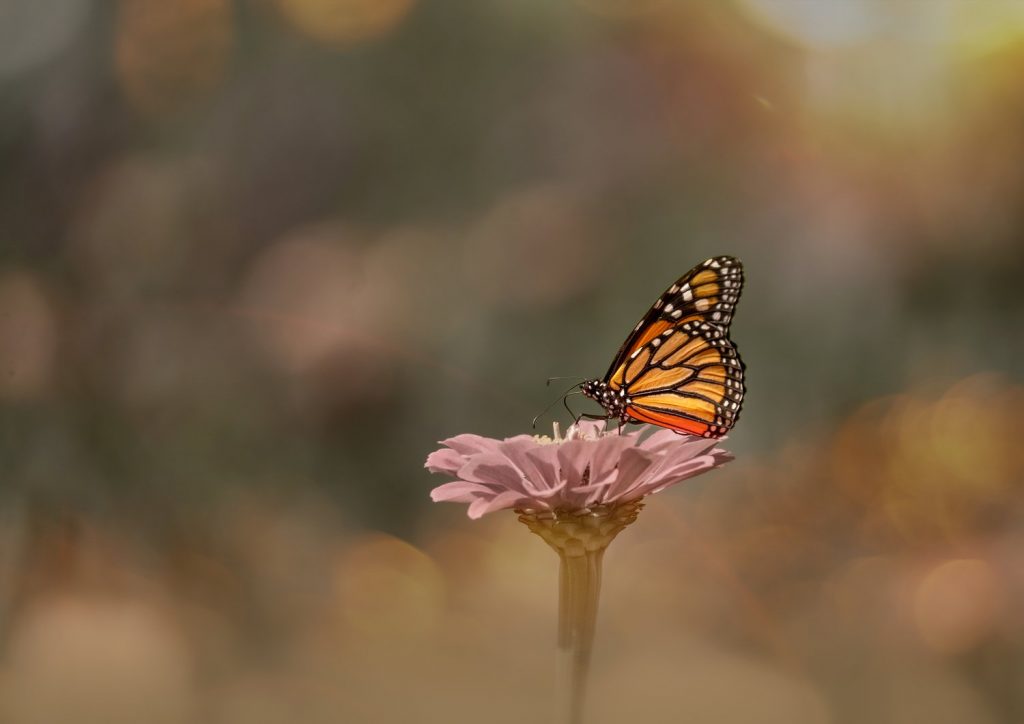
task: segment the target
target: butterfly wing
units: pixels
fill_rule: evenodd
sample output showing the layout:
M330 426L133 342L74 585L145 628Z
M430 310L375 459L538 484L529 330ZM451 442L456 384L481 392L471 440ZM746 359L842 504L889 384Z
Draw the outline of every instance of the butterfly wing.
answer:
M709 323L692 321L667 330L639 349L626 366L623 383L628 401L626 412L634 419L687 433L709 437L720 437L731 428L738 417L744 394L744 367L734 346L723 329Z
M721 256L709 259L683 276L658 299L620 348L604 380L614 390L624 389L629 403L625 411L634 419L683 432L710 437L719 437L731 428L738 416L744 393L744 366L734 345L728 337L728 330L743 284L742 264L733 257Z

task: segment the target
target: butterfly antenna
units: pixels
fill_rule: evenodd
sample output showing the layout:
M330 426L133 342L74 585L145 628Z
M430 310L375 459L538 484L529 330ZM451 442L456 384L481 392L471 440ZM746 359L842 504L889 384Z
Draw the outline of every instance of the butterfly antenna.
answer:
M551 403L540 413L534 417L531 424L534 429L536 428L536 424L539 419L548 412L560 401L564 404L567 397L570 394L583 383L581 382L574 385L567 390L558 398Z

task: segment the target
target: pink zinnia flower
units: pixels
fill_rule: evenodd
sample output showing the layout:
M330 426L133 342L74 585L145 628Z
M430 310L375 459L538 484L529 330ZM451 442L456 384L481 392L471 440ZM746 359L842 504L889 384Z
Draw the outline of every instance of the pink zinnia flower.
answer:
M732 460L732 455L717 445L718 441L661 430L646 436L640 431L628 432L606 431L604 422L584 421L570 427L563 438L555 425L554 437L521 435L499 440L464 433L441 442L444 447L428 455L426 466L431 472L443 473L457 479L432 489L431 496L434 501L468 503L468 517L475 519L494 511L510 508L534 512L580 512L633 502Z

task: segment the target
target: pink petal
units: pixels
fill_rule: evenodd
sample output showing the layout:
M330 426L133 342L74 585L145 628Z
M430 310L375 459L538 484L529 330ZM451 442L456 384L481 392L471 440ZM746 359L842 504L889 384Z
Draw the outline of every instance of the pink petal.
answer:
M513 491L506 491L489 500L479 499L470 504L467 514L472 519L478 519L484 515L502 509L514 507L520 501L524 499L521 495Z
M560 470L560 475L570 489L581 484L583 473L590 461L589 448L595 443L581 440L570 440L557 446L556 457Z
M665 461L660 468L667 471L682 463L691 460L714 453L715 447L715 440L710 440L700 439L699 442L691 442L681 446L680 450L668 452L665 456ZM724 452L719 447L719 451Z
M618 475L614 483L609 487L602 501L609 502L616 499L632 487L637 480L657 459L656 454L637 448L629 448L622 452L619 463Z
M624 498L636 495L642 496L660 492L674 485L714 467L717 461L711 456L704 456L694 459L674 469L670 475L659 476L645 481L629 492Z
M605 502L607 498L607 491L613 481L608 480L599 483L576 487L571 491L582 498L581 507L588 507Z
M720 450L721 454L716 453L705 455L682 462L660 472L656 475L640 482L626 497L632 497L638 495L646 495L656 493L694 476L731 460L732 455Z
M658 463L648 470L645 477L660 477L676 466L703 455L717 444L715 440L691 436L689 441L678 441L673 445L664 445L656 454L658 458Z
M636 441L636 436L618 435L603 438L592 453L590 462L591 466L590 481L591 485L610 483L614 478L620 456L625 449L634 445Z
M464 481L453 481L436 487L430 492L431 499L435 502L447 502L470 503L482 496L489 496L493 494L487 487L477 484Z
M603 482L576 486L572 490L577 493L590 493L596 491L601 491L606 489L611 486L614 480L608 480Z
M558 451L558 445L542 445L526 453L526 457L535 465L538 471L549 483L550 487L544 497L549 497L562 491L567 484L559 475L560 468L557 455Z
M498 453L483 453L472 457L458 472L458 477L471 482L484 484L498 492L511 489L521 493L525 493L522 474L507 457Z
M498 441L473 434L462 434L443 440L440 444L444 445L463 455L470 455L494 451L497 447Z
M426 460L425 467L432 472L442 472L451 475L455 475L457 471L465 462L465 457L454 450L447 448L443 448L431 453Z
M695 456L716 445L718 440L686 434L681 434L671 430L661 430L649 436L644 442L642 446L646 449L657 452L663 452L674 455L685 454Z
M559 468L558 453L559 445L555 444L549 444L547 445L540 445L528 451L526 455L534 463L541 474L546 478L555 480L559 480Z
M507 491L497 496L491 500L484 506L478 507L477 511L481 516L498 510L515 507L524 500L523 496L518 494L513 491Z
M574 425L576 429L573 437L580 438L595 438L606 429L606 420L581 420Z
M524 478L524 487L533 493L542 494L561 487L559 483L557 467L547 460L539 450L553 446L538 444L536 440L530 438L526 440L516 439L505 441L500 447L501 452L520 470Z
M484 513L485 508L487 507L489 500L487 499L481 498L472 502L469 506L467 512L468 517L475 520L480 518Z
M652 451L660 452L665 449L684 444L688 438L694 437L689 435L682 435L672 430L664 429L660 429L645 438L641 445L645 449Z

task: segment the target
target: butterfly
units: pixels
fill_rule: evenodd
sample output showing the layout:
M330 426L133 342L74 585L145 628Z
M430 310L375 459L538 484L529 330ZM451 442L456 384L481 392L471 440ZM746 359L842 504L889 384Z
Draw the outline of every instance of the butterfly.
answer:
M690 270L665 291L636 326L620 348L603 379L590 379L580 386L581 393L603 405L606 414L598 417L605 419L618 418L621 424L632 422L653 424L680 432L711 438L721 437L736 423L745 393L744 376L745 366L729 336L729 327L743 284L743 269L739 260L730 256L716 256Z

